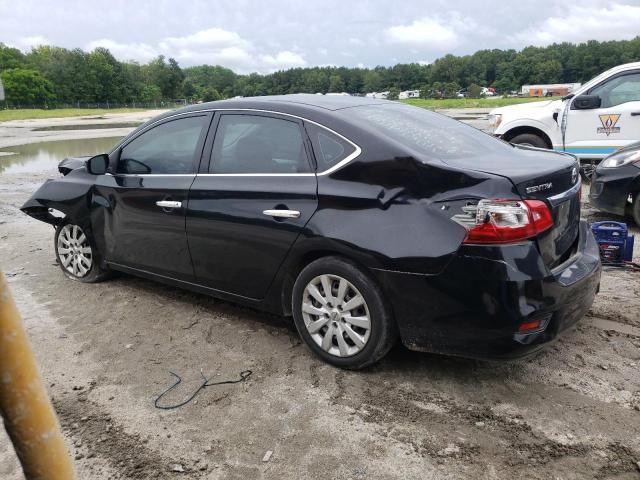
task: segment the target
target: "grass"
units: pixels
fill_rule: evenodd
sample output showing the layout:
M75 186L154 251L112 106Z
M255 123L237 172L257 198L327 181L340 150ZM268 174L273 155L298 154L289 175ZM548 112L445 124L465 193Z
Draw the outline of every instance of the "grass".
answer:
M37 119L56 118L106 114L113 113L126 113L137 112L147 110L140 108L124 108L102 109L88 109L67 108L63 109L14 109L0 110L0 122L15 120Z
M402 102L412 105L428 109L470 108L491 108L545 100L556 100L561 97L515 97L511 98L509 97L493 98L492 97L475 99L465 98L441 99L412 99L402 100Z
M465 98L443 99L412 99L402 100L403 102L420 107L430 109L471 108L490 108L544 100L554 100L559 97L550 98L519 97L515 98L489 98L471 99ZM147 110L142 108L85 109L71 108L63 109L14 109L0 110L0 122L15 120L59 118L80 116L97 115L112 113L124 113L137 112Z

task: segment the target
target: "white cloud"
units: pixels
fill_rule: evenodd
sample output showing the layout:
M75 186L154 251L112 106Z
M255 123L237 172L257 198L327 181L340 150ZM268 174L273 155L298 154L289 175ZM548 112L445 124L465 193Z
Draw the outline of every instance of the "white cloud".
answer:
M182 66L186 66L203 64L222 65L240 73L246 73L256 71L273 71L290 68L306 66L307 62L302 55L286 50L271 54L259 51L248 41L235 32L225 30L217 28L209 28L184 37L167 37L160 40L155 46L144 43L120 43L107 39L96 40L88 43L84 49L91 50L97 47L106 47L119 59L146 62L159 55L176 58Z
M142 43L119 43L109 39L100 39L89 42L85 47L85 50L90 51L98 47L107 48L116 58L129 61L132 60L144 62L148 61L160 54L153 46Z
M33 36L22 37L8 44L23 51L29 51L33 47L44 45L50 45L51 43L48 39L41 35Z
M164 50L181 49L197 49L201 48L210 50L231 47L237 47L246 48L250 45L246 40L242 39L238 33L218 28L210 28L208 29L199 31L193 34L181 37L168 37L164 39L159 43L159 47Z
M451 10L444 15L428 16L417 19L409 24L392 26L384 30L384 35L388 43L404 45L412 48L412 52L418 53L418 49L433 49L449 53L453 49L466 41L466 34L479 32L490 36L494 32L488 27L482 26L470 17L463 16L459 11Z
M537 25L510 37L511 42L517 45L537 45L542 46L557 42L567 41L572 42L580 42L588 40L610 40L633 39L640 31L640 6L626 5L614 3L605 7L573 6L567 16L556 16L548 18Z
M385 30L385 35L390 42L405 45L423 47L444 48L453 46L458 43L458 35L454 29L443 21L433 18L426 17L415 20L410 24L393 26Z
M307 66L306 60L300 55L290 51L283 51L273 55L261 55L261 62L272 70L278 70L282 69Z

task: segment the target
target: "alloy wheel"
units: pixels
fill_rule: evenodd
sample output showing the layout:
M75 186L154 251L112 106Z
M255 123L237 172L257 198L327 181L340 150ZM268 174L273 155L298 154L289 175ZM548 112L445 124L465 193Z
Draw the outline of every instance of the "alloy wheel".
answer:
M365 347L369 339L371 331L371 323L369 309L363 296L354 285L347 280L337 275L325 274L316 277L307 284L304 291L302 301L302 316L308 332L317 345L329 354L338 357L347 357L355 355Z
M90 272L93 261L92 250L87 238L81 227L77 225L67 224L60 230L57 241L57 248L58 256L63 267L67 272L76 277L83 278Z

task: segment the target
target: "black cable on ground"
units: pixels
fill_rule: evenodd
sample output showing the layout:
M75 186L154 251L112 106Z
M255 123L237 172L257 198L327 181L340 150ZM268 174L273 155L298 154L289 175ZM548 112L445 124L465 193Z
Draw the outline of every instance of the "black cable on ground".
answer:
M161 393L154 401L154 406L159 409L169 410L178 408L185 405L193 400L199 392L207 387L225 384L232 384L244 382L253 372L250 370L245 370L240 373L240 378L236 380L229 380L210 383L208 378L206 378L202 372L200 372L203 379L203 383L199 387L188 399L178 404L172 405L160 405L159 403L162 397L164 396L180 384L182 380L180 376L173 372L168 372L177 379L173 385Z

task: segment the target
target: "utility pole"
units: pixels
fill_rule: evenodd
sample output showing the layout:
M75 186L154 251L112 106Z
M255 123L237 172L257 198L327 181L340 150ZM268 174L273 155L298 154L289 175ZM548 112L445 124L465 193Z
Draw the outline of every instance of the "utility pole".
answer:
M72 480L76 478L73 465L65 446L59 423L52 406L38 370L28 337L13 299L5 276L0 271L0 413L4 422L4 426L13 444L27 480Z

